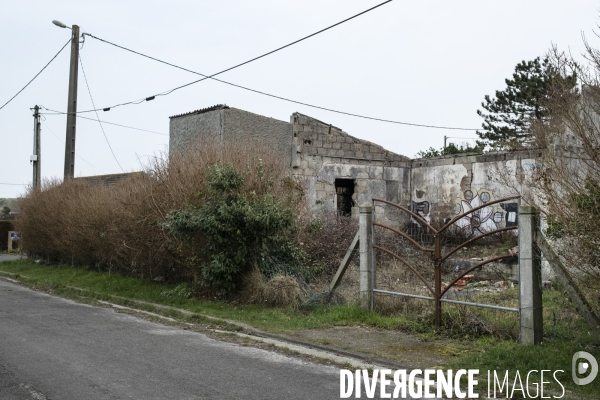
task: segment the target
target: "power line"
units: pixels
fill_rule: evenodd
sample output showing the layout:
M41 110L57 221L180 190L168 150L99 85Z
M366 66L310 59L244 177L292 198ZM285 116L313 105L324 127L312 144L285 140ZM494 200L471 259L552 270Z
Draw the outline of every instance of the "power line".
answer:
M165 136L170 136L164 133L143 129L115 123L109 122L103 120L99 120L104 124L107 124L135 130L152 133ZM40 113L40 115L65 115L68 113L55 110L53 110L43 106L39 106L47 110L52 112L48 113ZM83 116L77 115L77 118L87 119L93 121L98 121L97 119L85 117Z
M124 172L125 172L118 160L112 148L106 135L103 127L102 124L99 119L97 111L95 111L96 117L109 148L115 160L119 166L123 173ZM89 85L87 79L84 69L81 56L79 56L79 60L82 70L84 77L84 78L93 107L95 108L95 106Z
M159 59L136 51L96 37L91 36L106 43L127 51L172 67L204 77L205 78L194 82L199 82L207 79L211 79L218 82L266 96L293 103L309 107L336 113L365 119L410 126L441 129L452 130L475 131L479 130L479 128L466 128L429 125L405 122L367 116L338 110L312 104L268 93L216 78L214 78L214 75L210 76ZM140 100L137 104L142 102L145 100Z
M71 41L71 39L70 38L67 42L58 52L30 81L20 90L10 99L3 105L0 108L0 110L6 106L8 104L15 98L38 77L63 50Z
M347 112L308 103L268 93L216 78L215 76L229 70L252 61L252 60L212 75L207 75L148 55L128 48L87 33L84 33L88 36L118 48L169 66L204 77L200 79L154 96L126 103L122 103L112 107L104 108L103 111L108 111L112 108L123 105L132 104L139 104L149 99L153 99L157 96L166 95L180 88L209 79L238 88L284 101L330 112L376 121L410 126L451 130L476 131L481 128L467 128L420 124L393 120L367 116L359 114ZM89 110L87 111L81 111L81 113L90 112L96 110ZM257 59L273 52L271 52L254 59ZM369 9L360 14L362 14L373 9ZM311 35L312 37L323 30ZM347 19L336 24L339 25ZM348 19L355 18L358 14ZM381 3L378 7L386 3Z
M27 186L28 184L12 183L0 183L0 185L10 185L23 186Z
M344 20L290 43L241 63L216 73L209 76L197 73L196 74L203 76L203 78L174 88L145 98L131 101L100 109L81 111L77 113L84 113L101 110L106 111L116 107L132 104L139 104L145 101L153 100L158 96L165 96L175 91L221 74L252 62L298 43L335 27L373 10L392 1L393 0L388 0ZM141 54L92 35L88 33L84 33L85 36L89 36L93 38L107 43L133 52L137 54Z

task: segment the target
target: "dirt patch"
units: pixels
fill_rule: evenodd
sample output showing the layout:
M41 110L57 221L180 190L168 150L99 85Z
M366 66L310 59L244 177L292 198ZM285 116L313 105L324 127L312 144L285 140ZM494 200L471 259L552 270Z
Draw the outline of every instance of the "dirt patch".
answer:
M317 344L337 347L341 349L368 354L420 368L428 368L442 366L448 363L451 358L460 352L458 344L448 340L423 340L416 335L412 335L404 332L357 326L350 327L337 327L321 329L313 329L288 332L289 335L298 337Z

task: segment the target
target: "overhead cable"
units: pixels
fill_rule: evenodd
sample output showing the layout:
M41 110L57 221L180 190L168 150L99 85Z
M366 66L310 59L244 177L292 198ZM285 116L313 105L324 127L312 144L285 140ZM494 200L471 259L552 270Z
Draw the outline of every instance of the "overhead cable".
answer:
M63 50L71 41L71 39L69 39L69 40L58 52L30 81L20 90L10 99L4 104L0 107L0 110L6 106L8 104L15 98L38 77Z
M104 171L98 168L94 165L92 164L82 157L76 152L75 151L75 156L77 157L95 169L103 173L105 173ZM64 145L64 141L59 138L42 119L42 123L46 128L58 141L63 143ZM39 114L42 115L44 114Z
M285 101L317 109L364 119L409 126L450 130L476 131L480 128L467 128L432 125L413 123L387 119L368 116L334 109L316 105L268 93L230 82L215 78L215 76L269 54L298 42L294 42L288 45L238 65L212 75L207 75L142 53L87 33L84 34L102 42L132 53L152 60L202 77L203 78L151 97L126 103L122 103L115 106L103 108L102 111L108 111L112 108L128 104L139 104L145 101L151 100L158 96L162 96L189 85L209 79L248 91ZM323 30L306 37L300 40L307 38L323 31ZM337 25L359 15L355 16L340 22ZM386 4L383 3L373 8ZM362 12L362 14L374 8ZM95 110L89 110L84 112L89 112ZM334 26L333 25L325 30Z
M130 52L163 64L188 72L205 77L205 78L194 82L199 82L207 79L211 79L218 82L266 96L293 103L309 107L323 110L335 113L376 121L418 127L452 130L475 131L480 128L470 128L452 127L412 123L367 116L333 109L304 102L268 93L216 78L212 75L208 75L179 66L174 64L130 49L105 40L96 38L106 43ZM142 100L135 103L138 104L145 100ZM108 108L103 110L106 111L111 110Z
M95 110L96 117L101 129L105 139L114 158L117 163L122 171L123 172L125 172L118 160L107 137L101 122L98 116L97 110L96 112ZM81 66L85 81L92 104L92 105L95 109L95 106L89 85L87 79L83 65L81 56L79 56L79 61Z
M100 120L101 123L111 125L117 126L134 130L136 130L166 136L170 136L167 134L150 130L143 129L115 123L109 122L102 120ZM65 112L54 110L43 106L39 106L51 112L49 113L40 113L40 115L67 115L67 113ZM86 117L80 115L76 115L77 119L78 118L94 121L98 121L97 119Z
M131 101L114 105L114 106L95 109L76 112L79 113L84 113L103 110L106 111L116 107L132 104L139 104L142 102L152 100L158 96L165 96L175 91L194 84L224 73L262 58L291 46L319 34L360 16L367 13L392 1L393 0L387 0L377 5L334 24L302 38L280 47L256 57L223 70L209 76L196 73L204 77L203 78L154 95ZM130 50L100 38L88 33L84 33L84 35L130 51ZM133 52L141 55L141 53Z

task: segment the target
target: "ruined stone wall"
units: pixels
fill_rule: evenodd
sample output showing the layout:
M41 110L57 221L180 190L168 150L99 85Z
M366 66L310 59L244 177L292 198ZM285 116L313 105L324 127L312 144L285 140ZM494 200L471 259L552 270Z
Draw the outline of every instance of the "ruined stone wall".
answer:
M411 174L411 208L429 221L443 221L483 204L515 194L513 187L524 191L522 184L526 175L530 173L536 164L536 159L541 156L541 151L521 151L519 152L491 153L482 155L468 155L464 156L413 160ZM481 233L502 227L518 224L518 200L512 200L483 208L480 212L458 221L457 225L460 229L473 234Z
M293 132L292 166L294 176L305 183L307 190L307 202L314 212L324 212L337 210L337 199L335 185L335 179L353 179L355 184L354 189L352 215L357 216L359 205L372 199L374 197L408 205L410 204L410 159L389 151L378 145L351 136L339 128L299 113L294 113L291 117ZM384 207L378 206L375 211L380 218L384 217Z
M407 157L393 153L376 144L353 137L339 128L299 113L291 114L290 123L277 120L230 107L221 105L172 117L170 129L170 153L184 148L197 136L212 137L222 140L256 139L280 153L283 161L290 166L292 175L305 185L308 206L314 213L338 211L336 187L336 179L351 180L354 189L352 215L357 216L358 205L379 198L408 207L430 221L444 221L481 204L512 195L510 185L520 185L525 175L532 169L541 153L537 151L528 151L412 160ZM518 222L517 200L504 204L493 205L472 217L459 221L459 229L472 230L472 234ZM408 216L380 203L375 203L376 220L406 222ZM501 171L513 173L509 187L497 177Z

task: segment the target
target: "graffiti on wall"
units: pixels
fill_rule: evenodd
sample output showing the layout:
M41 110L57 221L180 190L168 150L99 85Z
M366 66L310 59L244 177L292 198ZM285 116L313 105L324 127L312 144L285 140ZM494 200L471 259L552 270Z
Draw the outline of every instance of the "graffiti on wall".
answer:
M416 214L423 218L426 222L430 223L430 208L431 210L430 202L426 201L420 202L412 202L412 211ZM414 224L421 225L421 223L411 216L410 219Z
M455 222L455 226L462 235L467 236L484 234L503 227L516 226L518 223L518 203L500 203L482 207L478 210L464 216ZM455 201L454 210L455 215L459 215L490 202L495 200L493 193L487 189L480 189L468 188L461 193Z

